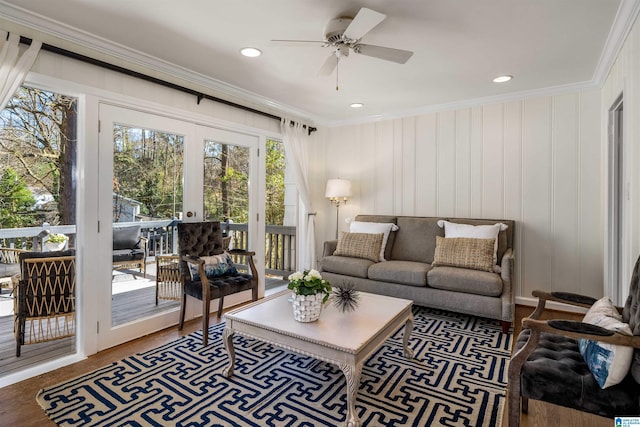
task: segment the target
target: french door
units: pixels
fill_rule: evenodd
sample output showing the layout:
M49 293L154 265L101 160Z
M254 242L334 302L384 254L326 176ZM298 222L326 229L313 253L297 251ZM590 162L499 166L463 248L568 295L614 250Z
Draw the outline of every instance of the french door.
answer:
M244 245L257 252L264 246L264 236L260 247L259 221L260 191L257 185L260 168L257 156L260 137L195 124L189 122L101 103L99 112L100 118L99 151L100 162L99 181L100 265L99 296L98 351L178 323L180 293L179 284L172 292L158 291L157 282L157 266L177 251L177 221L194 222L208 220L218 220L236 224L244 221L241 226ZM187 320L201 314L201 303L189 298L186 313ZM131 256L127 247L134 243L136 253L144 252L142 262L127 262L120 257ZM224 301L226 305L242 302L247 296L239 295Z

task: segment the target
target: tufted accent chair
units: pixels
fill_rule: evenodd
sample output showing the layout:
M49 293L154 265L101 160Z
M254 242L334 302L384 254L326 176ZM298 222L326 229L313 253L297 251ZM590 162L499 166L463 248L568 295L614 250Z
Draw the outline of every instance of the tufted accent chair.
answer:
M638 305L640 301L640 257L635 266L630 285L630 292L624 307L616 307L623 316L623 321L630 324L633 336L624 336L593 325L580 322L561 320L538 320L545 308L546 301L555 301L586 308L597 302L595 298L570 293L534 291L533 295L538 297L538 304L534 312L522 321L522 331L518 337L510 364L508 380L509 388L509 427L516 427L520 425L521 412L528 413L528 399L534 399L610 418L617 416L638 416L640 412L640 310ZM621 383L604 389L600 388L580 353L577 342L580 337L602 342L635 347L634 356L630 372Z
M258 275L253 259L255 253L242 250L232 250L230 254L248 257L251 274L237 273L225 275L211 279L207 278L204 269L204 262L200 257L216 255L224 253L222 230L219 222L201 222L197 223L178 223L178 248L180 259L180 270L182 285L182 296L179 329L183 328L187 295L203 301L203 312L202 321L204 346L208 345L208 333L210 302L214 299L219 299L219 304L217 316L221 317L225 296L248 290L252 290L252 301L256 301L258 297ZM200 280L193 281L190 274L188 264L197 265L200 271Z

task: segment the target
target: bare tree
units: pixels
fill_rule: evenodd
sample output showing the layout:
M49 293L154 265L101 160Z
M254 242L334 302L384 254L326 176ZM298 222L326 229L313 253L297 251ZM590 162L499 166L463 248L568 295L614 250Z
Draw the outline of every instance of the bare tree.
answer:
M0 153L6 155L10 165L24 178L29 186L43 189L52 195L57 206L57 217L47 219L53 223L75 224L75 186L73 176L76 165L77 132L76 99L59 94L31 88L21 87L0 116L2 127L0 137Z

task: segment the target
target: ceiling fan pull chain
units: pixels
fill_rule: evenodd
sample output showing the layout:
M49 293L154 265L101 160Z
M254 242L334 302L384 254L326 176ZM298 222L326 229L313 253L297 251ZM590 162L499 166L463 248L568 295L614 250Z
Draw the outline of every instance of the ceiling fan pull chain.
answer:
M340 56L336 55L336 91L340 90L339 89L339 57Z

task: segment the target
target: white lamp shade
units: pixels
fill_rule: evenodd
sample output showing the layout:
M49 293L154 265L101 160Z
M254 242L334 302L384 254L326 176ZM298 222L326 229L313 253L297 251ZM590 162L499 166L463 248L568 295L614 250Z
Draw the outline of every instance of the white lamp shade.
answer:
M351 189L351 183L349 180L341 179L329 179L326 186L325 197L328 198L344 198L351 197L352 194Z

